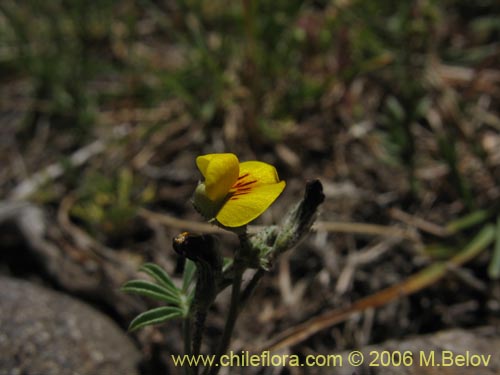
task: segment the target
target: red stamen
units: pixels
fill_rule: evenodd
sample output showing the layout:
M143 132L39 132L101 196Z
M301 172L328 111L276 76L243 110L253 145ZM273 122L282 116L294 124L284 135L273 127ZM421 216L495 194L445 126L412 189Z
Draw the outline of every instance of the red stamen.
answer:
M244 195L250 192L251 189L247 189L249 190L239 191L238 191L232 194L231 197L242 195Z
M248 176L249 174L250 173L246 173L244 174L240 176L239 176L237 180L243 179L244 178Z
M233 184L233 188L238 188L236 189L240 188L245 187L254 183L258 181L254 180L251 180L251 181L244 182L240 182L234 185Z
M250 175L249 173L246 173L238 177L237 182L232 186L231 191L231 195L229 199L232 200L237 200L239 195L243 195L248 193L252 190L252 186L250 186L254 184L258 181L256 180L251 180L245 181L244 179Z

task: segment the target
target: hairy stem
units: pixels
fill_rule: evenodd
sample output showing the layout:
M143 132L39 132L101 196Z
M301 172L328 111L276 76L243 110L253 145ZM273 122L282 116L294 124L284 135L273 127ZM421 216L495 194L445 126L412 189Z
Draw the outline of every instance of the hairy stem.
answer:
M184 353L186 356L191 355L191 321L189 316L187 316L187 317L183 319L183 335ZM192 373L192 368L189 366L183 366L183 371L185 375L191 375Z
M254 275L241 294L240 301L240 309L245 307L257 286L258 286L260 279L265 275L266 271L262 269L258 269Z
M204 327L207 314L207 310L201 310L196 312L195 316L194 325L194 331L192 341L192 352L193 358L200 354L200 352Z
M217 353L217 357L218 359L228 351L234 327L238 316L239 310L240 294L243 272L244 268L240 262L235 258L235 268L232 286L231 298L229 310L221 341ZM208 374L211 375L217 375L221 366L214 366L209 369Z

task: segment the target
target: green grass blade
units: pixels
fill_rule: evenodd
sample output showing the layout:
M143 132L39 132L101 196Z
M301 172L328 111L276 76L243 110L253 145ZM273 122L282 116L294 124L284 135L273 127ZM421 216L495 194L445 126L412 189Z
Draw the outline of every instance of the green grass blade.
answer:
M500 215L497 219L495 245L492 258L488 268L488 274L491 279L498 279L500 276Z
M459 267L463 264L469 261L476 256L490 245L494 241L495 237L495 228L493 224L489 224L484 226L481 230L467 245L462 251L451 259L450 262L457 267Z
M124 284L121 289L123 292L133 293L145 296L161 301L178 305L181 303L179 294L175 294L170 291L162 286L143 280L133 280Z
M446 228L449 232L454 233L473 226L485 221L490 216L491 212L487 210L477 210L467 215L455 220L449 222Z
M131 331L150 325L159 324L171 319L177 318L182 316L182 311L175 307L168 306L164 307L160 307L149 310L137 316L130 324L128 329Z

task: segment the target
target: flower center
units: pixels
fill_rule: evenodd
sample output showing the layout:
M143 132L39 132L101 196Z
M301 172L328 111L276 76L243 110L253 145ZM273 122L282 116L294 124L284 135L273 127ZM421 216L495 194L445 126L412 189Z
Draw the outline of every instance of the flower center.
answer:
M257 180L253 180L249 178L249 173L246 173L240 176L239 176L236 182L231 188L229 192L230 196L229 200L237 200L238 196L246 194L250 192L257 182Z

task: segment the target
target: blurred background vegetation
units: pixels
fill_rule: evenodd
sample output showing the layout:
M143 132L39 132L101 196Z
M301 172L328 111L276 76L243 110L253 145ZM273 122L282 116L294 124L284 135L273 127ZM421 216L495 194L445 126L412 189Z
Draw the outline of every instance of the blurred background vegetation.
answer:
M66 188L77 190L80 202L72 213L90 226L115 216L119 222L123 219L112 207L130 217L134 208L157 199L152 182L133 175L155 157L168 165L181 151L158 152L157 148L172 139L172 123L180 121L193 129L183 152L236 151L243 155L259 156L274 150L292 175L299 176L311 161L323 163L313 173L338 179L351 178L363 169L348 164L337 168L339 159L352 138L369 147L381 166L400 166L409 185L398 188L417 202L429 190L444 189L437 197L458 203L460 213L469 213L488 205L498 197L498 121L500 5L494 0L485 0L472 4L462 0L434 1L430 0L377 2L371 1L155 1L77 1L4 1L0 7L0 56L2 147L1 191L6 197L13 186L50 162L60 161L95 138L105 137L121 124L132 128L133 132L105 152L122 160L108 161L65 175ZM60 199L60 193L49 188L37 191L44 203ZM153 142L151 154L141 161L133 153Z
M188 202L199 175L193 161L197 155L210 152L236 152L242 160L257 159L273 163L288 184L283 198L274 205L275 218L300 194L305 178L321 178L327 198L321 219L378 223L382 225L406 225L416 229L421 236L406 258L424 254L434 260L452 256L482 228L497 224L500 198L500 2L493 0L414 0L410 1L330 0L211 0L35 1L1 0L0 13L0 193L6 198L29 199L56 213L67 199L70 220L99 242L117 249L126 249L146 260L154 258L141 243L150 239L152 231L139 214L144 207L193 221L201 221ZM343 265L339 258L373 243L371 239L328 233L324 245L337 251L336 266L321 251L301 266L292 267L294 282L324 269L331 275L319 281L325 287L334 285ZM480 263L475 276L488 283L500 275L500 258L489 255ZM19 187L45 169L54 163L62 166L62 173L43 180L27 193L21 193ZM70 157L95 141L100 148L79 163ZM370 291L388 283L388 278L380 283L358 280L362 291ZM422 264L414 261L407 271ZM273 222L270 214L262 221Z

